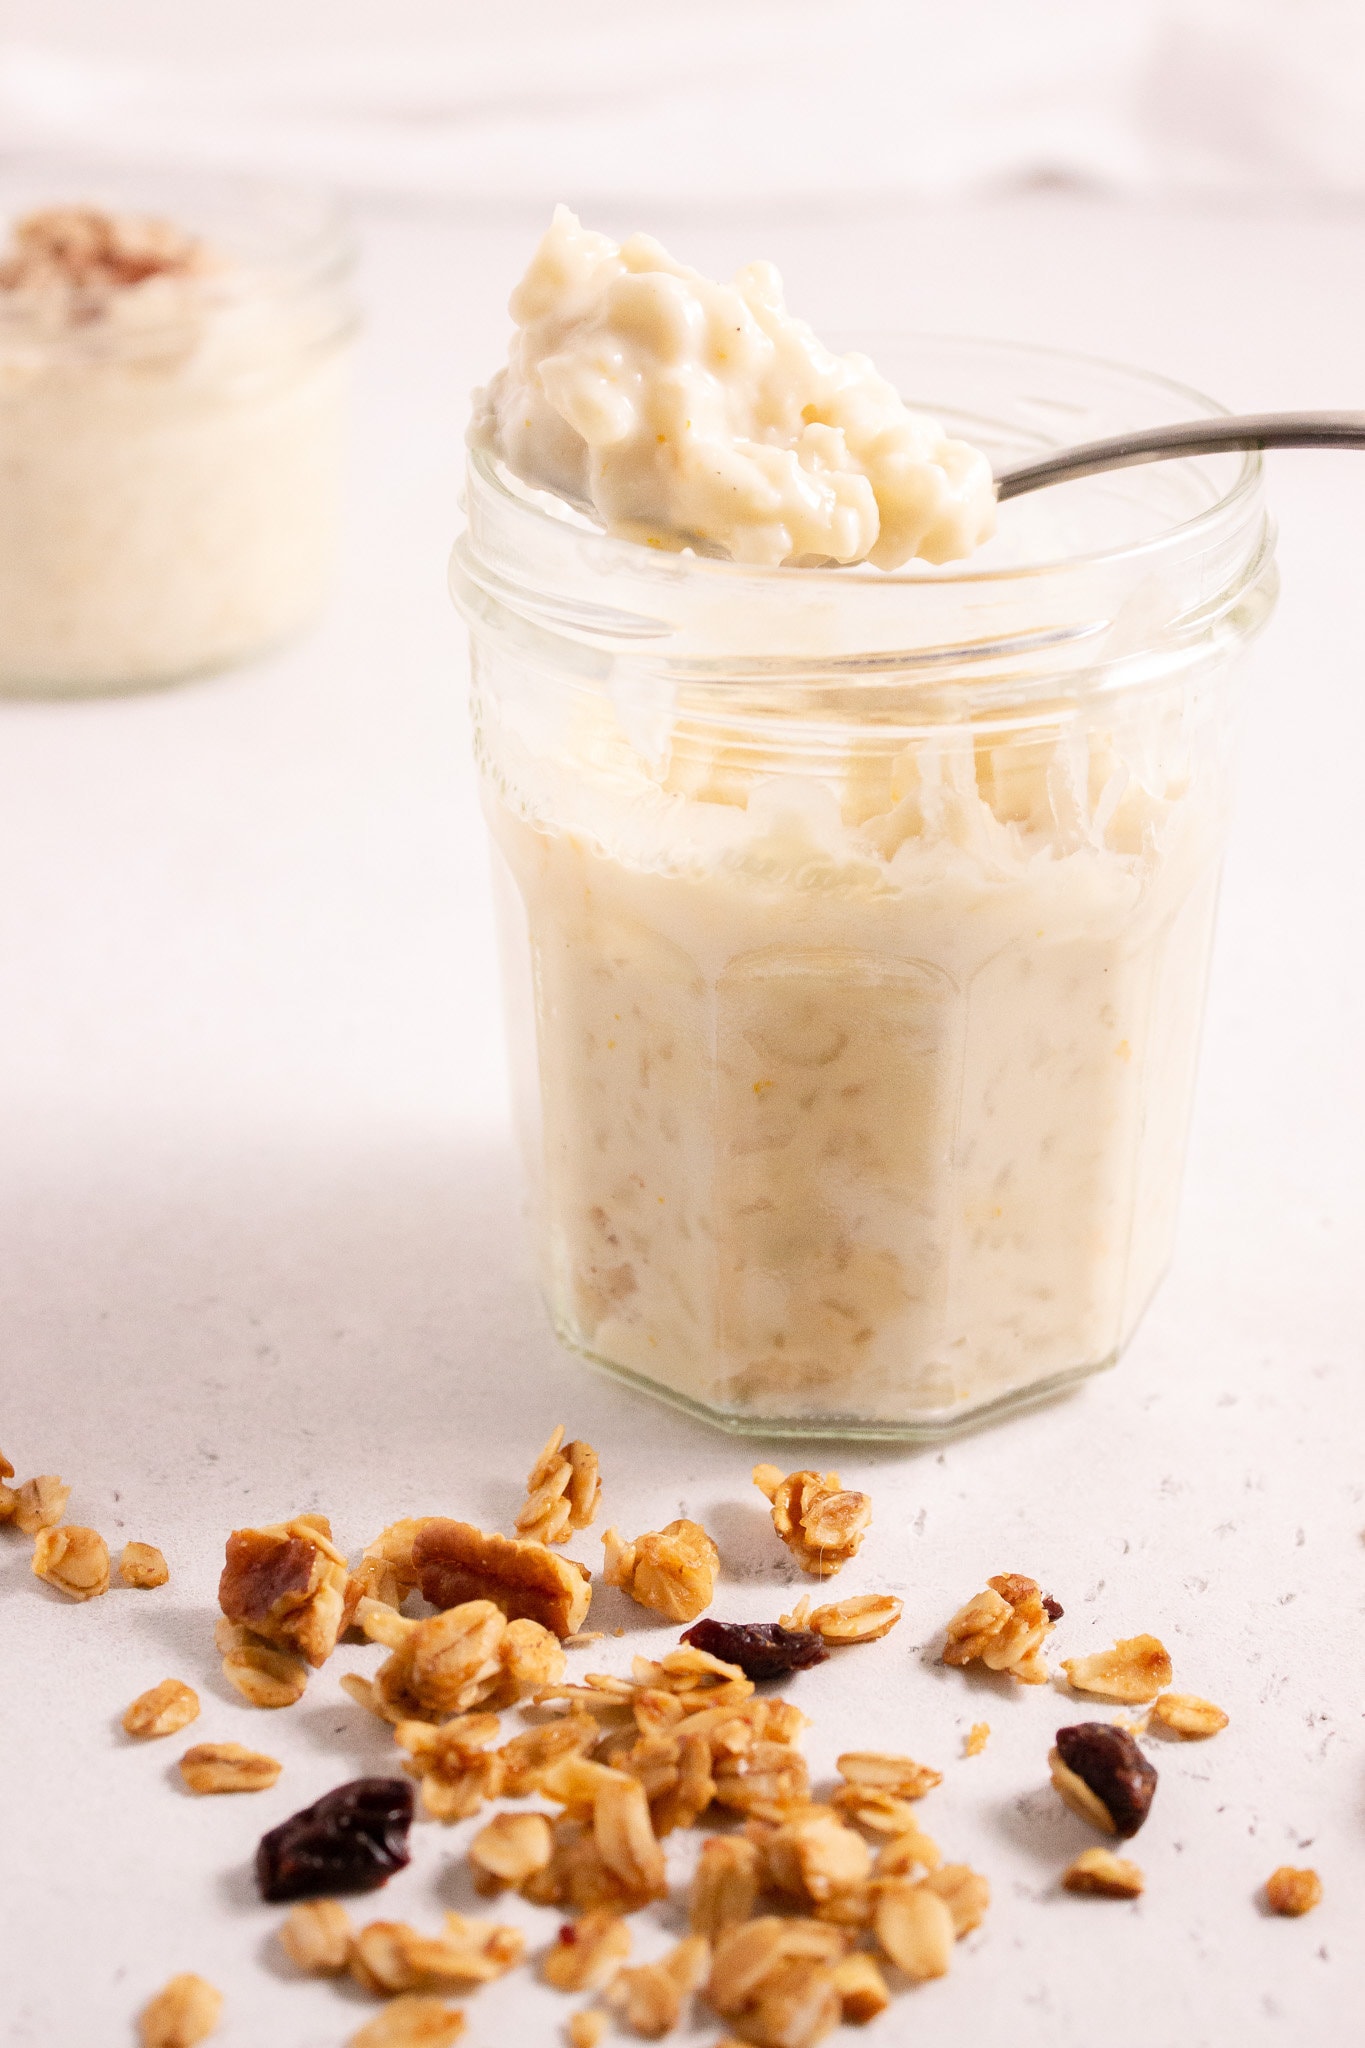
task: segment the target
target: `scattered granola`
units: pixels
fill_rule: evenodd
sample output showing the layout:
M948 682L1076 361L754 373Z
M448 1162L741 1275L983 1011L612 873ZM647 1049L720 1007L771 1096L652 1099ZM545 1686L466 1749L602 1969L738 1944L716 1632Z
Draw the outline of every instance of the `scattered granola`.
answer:
M1063 1874L1062 1884L1069 1892L1112 1898L1135 1898L1144 1890L1144 1875L1137 1865L1103 1848L1095 1847L1083 1851Z
M912 1819L909 1825L891 1836L878 1851L875 1866L875 1877L909 1876L934 1870L941 1866L941 1853L936 1843Z
M416 1587L432 1606L445 1610L473 1600L491 1600L510 1621L534 1620L562 1640L581 1631L591 1600L591 1574L585 1565L559 1556L543 1542L506 1538L464 1522L441 1517L407 1518L390 1526L367 1548L366 1557L388 1563L404 1593Z
M888 1634L901 1617L904 1602L894 1595L859 1595L815 1608L809 1615L807 1627L826 1643L842 1645L874 1641Z
M740 1835L710 1837L702 1844L689 1895L689 1925L692 1932L715 1943L726 1929L743 1923L752 1916L762 1885L764 1858L758 1843Z
M185 1783L191 1792L202 1795L253 1792L267 1789L278 1780L282 1767L278 1760L235 1743L200 1743L187 1750L180 1759L179 1768Z
M878 1942L889 1959L915 1983L946 1975L949 1968L956 1931L949 1904L926 1881L914 1882L904 1879L888 1879L879 1886L872 1922Z
M516 1518L517 1533L547 1543L563 1543L571 1532L587 1528L595 1518L600 1500L601 1486L597 1454L588 1443L575 1441L564 1444L564 1425L556 1427L533 1466L527 1480L528 1498Z
M354 1932L349 1917L337 1899L321 1898L296 1904L278 1929L279 1944L297 1968L311 1975L340 1975L348 1968Z
M469 1844L468 1857L475 1870L475 1883L481 1891L494 1892L505 1887L518 1887L549 1864L553 1851L553 1836L549 1820L541 1813L500 1813L484 1826Z
M15 1467L0 1451L0 1481L6 1481L15 1475Z
M1045 1684L1048 1674L1040 1650L1062 1609L1042 1594L1034 1581L1019 1574L1002 1574L989 1579L987 1588L975 1596L948 1622L942 1662L958 1668L979 1660L990 1670L1007 1672L1022 1683Z
M760 1464L753 1468L753 1481L770 1501L774 1529L805 1571L816 1576L832 1576L857 1553L871 1520L872 1506L868 1495L843 1489L838 1473L797 1472L784 1476L776 1466Z
M679 1518L660 1531L648 1533L629 1543L622 1540L613 1527L602 1536L605 1549L604 1577L607 1584L625 1590L637 1603L678 1622L694 1621L712 1600L720 1561L717 1546L698 1523Z
M837 1759L836 1767L849 1793L873 1791L902 1800L918 1800L942 1783L942 1773L907 1757L874 1752L846 1752Z
M969 1730L964 1742L964 1756L971 1757L980 1754L986 1747L991 1732L989 1723L979 1722L973 1724Z
M680 1941L668 1955L655 1963L619 1970L606 1991L607 2001L635 2033L649 2039L659 2038L679 2024L685 2000L705 1982L710 1967L710 1944L705 1938L692 1935Z
M865 1951L855 1951L834 1964L831 1973L840 2000L841 2018L846 2024L865 2025L886 2009L889 2003L889 1995L883 1974L875 1958Z
M1323 1885L1315 1870L1281 1866L1272 1873L1265 1886L1265 1900L1270 1911L1281 1916L1298 1917L1315 1908L1323 1897Z
M357 1605L356 1621L370 1640L386 1644L394 1652L370 1682L350 1674L342 1684L375 1714L394 1723L422 1717L436 1722L483 1705L498 1708L512 1703L526 1692L552 1683L562 1676L566 1662L557 1636L536 1622L524 1619L508 1622L501 1608L489 1600L468 1601L421 1621L404 1617L388 1605L364 1596Z
M141 1739L157 1738L176 1733L198 1717L201 1708L198 1696L191 1687L176 1679L166 1679L142 1694L130 1704L123 1715L121 1724L128 1735Z
M374 1921L362 1929L352 1938L349 1957L351 1975L362 1988L386 1996L473 1986L498 1978L523 1960L526 1937L516 1928L469 1920L454 1912L448 1912L442 1935L427 1936L403 1922Z
M138 2021L142 2048L193 2048L214 2032L222 2015L223 1995L204 1979L192 1973L185 1973L172 1978L144 2009Z
M849 1952L849 1939L843 1930L811 1919L782 1919L766 1915L725 1931L716 1943L705 1995L721 2018L736 2023L746 2040L763 2048L808 2048L840 2021L842 2000L832 1969Z
M119 1574L124 1583L131 1587L142 1589L155 1588L168 1583L169 1573L164 1554L154 1546L139 1542L129 1542L124 1545L119 1564Z
M813 1628L793 1628L781 1623L725 1623L706 1617L683 1632L682 1641L740 1668L751 1681L760 1682L809 1668L828 1660L828 1653Z
M409 1754L405 1770L420 1781L423 1811L430 1817L448 1824L475 1815L486 1800L498 1797L503 1788L503 1766L495 1747L501 1729L495 1713L485 1712L464 1715L437 1728L423 1721L401 1721L395 1727L395 1742Z
M75 1525L62 1525L55 1527L41 1526L36 1535L31 1568L34 1574L72 1601L81 1602L107 1593L110 1581L110 1557L105 1541L95 1530Z
M1214 1704L1197 1696L1166 1693L1156 1699L1152 1706L1150 1718L1166 1729L1186 1739L1201 1739L1214 1735L1228 1725L1228 1715Z
M16 1498L12 1518L21 1533L35 1536L42 1530L56 1526L61 1521L72 1489L56 1475L41 1475L24 1482L15 1491Z
M376 1889L411 1860L407 1840L413 1813L413 1790L406 1780L389 1777L361 1778L338 1787L261 1837L254 1866L262 1898L271 1903Z
M19 1492L0 1479L0 1525L6 1524L14 1519L19 1505Z
M606 2032L608 2023L605 2013L591 2009L581 2009L569 2017L566 2031L570 2048L598 2048Z
M1151 1702L1170 1683L1173 1669L1168 1652L1157 1638L1145 1634L1117 1641L1111 1650L1062 1661L1061 1667L1074 1690L1127 1703Z
M807 1909L825 1906L841 1896L856 1893L867 1884L872 1868L871 1852L862 1836L848 1826L831 1806L809 1806L758 1837L767 1889Z
M449 2048L464 2031L464 2014L437 1997L406 1994L394 1998L385 2008L350 2037L346 2048Z
M630 1930L621 1916L604 1909L588 1910L578 1922L561 1925L557 1940L543 1960L541 1974L546 1982L567 1993L600 1988L610 1982L631 1950Z
M1157 1784L1157 1774L1128 1731L1110 1723L1092 1722L1059 1729L1049 1761L1053 1782L1062 1799L1073 1811L1105 1832L1127 1837L1136 1833L1146 1819Z
M228 1622L245 1628L254 1638L300 1655L315 1669L326 1661L350 1621L361 1589L352 1582L344 1554L332 1543L330 1524L325 1516L299 1515L280 1525L234 1530L227 1540L225 1565L219 1583L219 1604Z
M216 1626L215 1639L222 1656L223 1675L250 1704L261 1709L279 1709L293 1704L304 1694L308 1681L310 1665L297 1652L275 1648L236 1623L221 1618Z

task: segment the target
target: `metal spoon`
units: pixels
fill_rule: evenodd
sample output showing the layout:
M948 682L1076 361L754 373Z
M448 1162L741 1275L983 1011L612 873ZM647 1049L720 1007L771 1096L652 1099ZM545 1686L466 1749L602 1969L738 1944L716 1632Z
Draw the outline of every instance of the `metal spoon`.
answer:
M1279 447L1365 447L1365 412L1324 412L1320 413L1275 413L1207 419L1155 428L1082 445L1005 471L996 480L996 497L1001 502L1042 487L1099 472L1190 455Z

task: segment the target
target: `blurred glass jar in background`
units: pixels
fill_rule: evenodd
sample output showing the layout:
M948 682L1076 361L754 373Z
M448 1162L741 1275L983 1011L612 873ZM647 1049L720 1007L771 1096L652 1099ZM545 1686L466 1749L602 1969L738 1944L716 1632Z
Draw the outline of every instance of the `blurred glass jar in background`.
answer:
M188 175L118 173L36 162L0 176L0 693L68 696L155 686L235 663L290 636L314 616L329 586L339 531L350 346L355 331L350 234L332 202L274 186Z
M1208 458L1118 472L1010 503L996 539L965 563L898 570L758 569L614 540L475 452L451 581L471 631L476 738L495 855L516 1094L547 1298L558 1333L584 1356L729 1427L771 1433L930 1437L1059 1388L1116 1360L1157 1284L1173 1244L1227 811L1237 656L1271 609L1276 581L1257 456ZM870 350L903 393L1006 466L1036 452L1218 408L1157 378L1044 350L923 342Z

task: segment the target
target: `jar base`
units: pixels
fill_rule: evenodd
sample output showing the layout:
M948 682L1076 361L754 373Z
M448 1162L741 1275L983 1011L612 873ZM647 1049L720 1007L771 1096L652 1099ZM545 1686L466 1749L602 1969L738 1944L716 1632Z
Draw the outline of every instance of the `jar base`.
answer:
M980 1404L899 1421L838 1415L775 1417L736 1413L694 1399L609 1360L585 1347L560 1319L551 1316L556 1336L565 1349L607 1376L729 1435L784 1440L936 1444L992 1425L1022 1411L1062 1397L1090 1377L1113 1368L1121 1354L1117 1349L1099 1361L1074 1367Z

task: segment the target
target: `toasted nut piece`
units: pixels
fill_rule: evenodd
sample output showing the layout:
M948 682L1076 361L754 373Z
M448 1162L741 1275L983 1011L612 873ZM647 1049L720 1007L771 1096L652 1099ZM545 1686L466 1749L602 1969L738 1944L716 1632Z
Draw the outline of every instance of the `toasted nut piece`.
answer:
M1112 1650L1062 1661L1061 1667L1074 1690L1129 1703L1151 1702L1170 1683L1173 1669L1169 1654L1157 1638L1145 1634L1117 1641Z
M151 1739L176 1733L199 1716L200 1702L194 1690L179 1680L167 1679L145 1692L132 1702L122 1717L122 1726L129 1735L141 1739Z
M1103 1831L1126 1837L1135 1834L1145 1821L1157 1784L1157 1773L1127 1730L1110 1723L1085 1723L1057 1730L1056 1746L1048 1758L1054 1784L1066 1805Z
M544 1980L562 1991L571 1992L600 1988L611 1980L630 1952L631 1940L629 1929L620 1915L602 1909L587 1912L577 1923L565 1923L559 1930L558 1939L544 1959L541 1971Z
M236 1743L208 1743L193 1746L182 1755L178 1768L189 1790L200 1795L260 1791L273 1786L283 1767L276 1759L250 1750Z
M942 1774L907 1757L876 1752L847 1752L838 1757L836 1764L837 1771L849 1784L884 1792L898 1798L916 1800L942 1783Z
M75 1525L40 1528L36 1535L31 1568L34 1574L73 1601L81 1602L107 1593L110 1581L110 1558L104 1539L95 1530Z
M599 2048L608 2024L605 2014L597 2010L584 2009L572 2014L567 2024L567 2034L570 2048Z
M791 1816L762 1841L767 1880L772 1889L803 1905L820 1906L863 1886L871 1873L871 1854L865 1841L829 1808L816 1806Z
M36 1536L40 1530L56 1526L64 1514L71 1490L57 1475L41 1475L24 1482L15 1490L16 1500L12 1518L21 1533Z
M953 1916L946 1901L925 1883L913 1883L903 1879L890 1879L881 1885L877 1897L873 1922L877 1940L886 1954L912 1981L923 1981L947 1974L955 1935Z
M570 1533L590 1526L599 1506L601 1488L597 1454L589 1444L576 1441L563 1444L564 1426L555 1428L532 1468L527 1481L528 1498L515 1520L518 1533L551 1544L565 1541Z
M1062 1878L1063 1887L1071 1892L1113 1898L1135 1898L1144 1890L1144 1875L1135 1863L1117 1856L1107 1849L1095 1847L1082 1852L1067 1869Z
M883 2012L889 2003L889 1995L883 1975L874 1957L865 1952L854 1952L835 1964L831 1974L840 1999L842 2020L847 2024L865 2024Z
M710 1945L706 1939L693 1935L681 1941L666 1957L655 1963L620 1970L607 1990L606 1998L636 2034L653 2040L672 2030L680 2020L684 2002L706 1979L710 1962Z
M806 1572L821 1577L833 1575L857 1553L871 1520L872 1507L869 1495L843 1489L838 1473L795 1472L784 1477L776 1466L759 1464L753 1468L753 1481L770 1501L774 1529Z
M559 1556L544 1543L508 1538L447 1517L424 1517L392 1524L365 1553L390 1563L405 1591L416 1586L433 1606L443 1610L480 1598L494 1602L510 1620L529 1619L552 1631L561 1640L581 1631L591 1602L591 1575L586 1566Z
M361 1590L351 1581L344 1555L331 1541L330 1525L323 1516L301 1515L282 1524L234 1530L227 1540L225 1565L219 1582L219 1603L225 1617L262 1640L299 1654L316 1668L326 1661L350 1621Z
M420 1995L403 1995L393 1999L385 2008L350 2037L346 2048L449 2048L464 2031L464 2014L439 1998Z
M549 1864L553 1849L553 1836L549 1820L540 1813L501 1813L485 1825L469 1844L468 1856L476 1871L476 1882L481 1890L520 1885L529 1877Z
M990 1723L980 1722L972 1725L964 1741L964 1755L968 1757L974 1756L984 1751L990 1736Z
M893 1835L878 1852L875 1865L875 1877L900 1877L935 1870L941 1866L941 1853L936 1843L913 1822L909 1827Z
M1151 1709L1151 1719L1172 1732L1188 1739L1206 1738L1220 1731L1228 1725L1228 1715L1214 1704L1197 1696L1166 1693L1156 1699Z
M947 1864L932 1868L922 1881L927 1888L942 1897L951 1914L956 1938L960 1939L980 1924L990 1903L990 1887L987 1879L964 1864Z
M295 1703L303 1694L308 1682L309 1666L299 1654L268 1645L243 1628L224 1622L218 1623L218 1647L224 1651L222 1669L225 1677L250 1704L261 1709L279 1709Z
M741 1836L710 1837L703 1842L689 1893L689 1924L692 1932L715 1942L726 1929L750 1919L759 1894L763 1858L758 1844Z
M338 1975L345 1971L349 1963L353 1937L352 1925L345 1910L336 1899L322 1898L301 1902L293 1907L277 1931L280 1945L298 1968L312 1975Z
M806 1626L825 1641L836 1644L849 1644L873 1641L885 1636L901 1618L904 1602L895 1596L882 1594L857 1596L816 1608L809 1616Z
M958 1668L979 1660L992 1670L1006 1671L1022 1683L1046 1683L1047 1673L1040 1649L1062 1611L1056 1603L1041 1595L1035 1582L1020 1574L1000 1574L988 1581L988 1586L964 1606L948 1623L942 1662Z
M172 1978L144 2009L138 2023L142 2048L194 2048L217 2028L223 2005L223 1995L204 1979L192 1973L185 1973Z
M1276 1914L1289 1917L1297 1917L1315 1908L1322 1900L1323 1890L1320 1878L1314 1870L1281 1866L1272 1873L1265 1886L1265 1899L1270 1910Z
M138 1542L129 1542L124 1545L119 1564L119 1574L125 1584L133 1588L149 1589L161 1586L168 1582L169 1572L164 1556L156 1546Z
M682 1518L626 1544L613 1527L604 1533L606 1583L623 1589L639 1604L678 1622L693 1622L713 1599L720 1554L709 1536L697 1522Z

